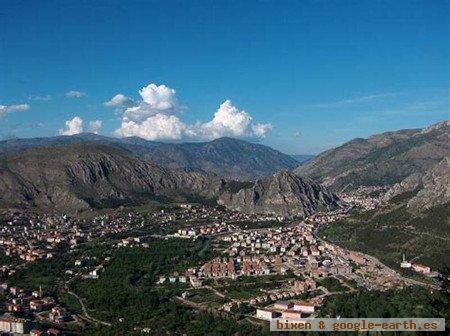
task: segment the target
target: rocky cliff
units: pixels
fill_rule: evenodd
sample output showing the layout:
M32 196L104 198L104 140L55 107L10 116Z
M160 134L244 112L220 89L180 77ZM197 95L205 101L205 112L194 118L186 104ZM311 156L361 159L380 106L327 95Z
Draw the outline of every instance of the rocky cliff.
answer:
M46 147L0 157L0 204L4 206L13 205L29 205L59 209L83 209L95 206L110 206L140 199L155 199L180 195L211 198L219 193L220 181L209 178L199 173L169 170L140 159L123 150L104 146L77 144L79 145Z
M271 213L285 215L295 215L304 216L317 211L321 211L338 207L338 198L328 190L309 179L300 177L287 171L280 171L272 176L257 180L255 183L243 187L237 190L224 192L219 198L218 202L234 210L252 213Z

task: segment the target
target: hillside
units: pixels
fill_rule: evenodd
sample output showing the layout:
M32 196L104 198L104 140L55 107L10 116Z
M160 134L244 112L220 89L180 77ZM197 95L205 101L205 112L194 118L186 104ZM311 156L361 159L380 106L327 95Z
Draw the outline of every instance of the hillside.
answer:
M398 183L413 174L424 174L450 155L449 135L450 131L450 124L446 121L423 129L404 130L393 132L389 132L372 136L367 139L357 138L341 146L323 153L319 155L305 165L298 167L295 171L298 175L310 177L334 190L350 189L365 185L389 185Z
M135 137L125 138L112 138L91 134L80 134L71 136L61 136L45 138L13 139L0 142L0 154L13 153L27 149L56 145L63 146L80 143L90 143L106 145L124 149L141 158L168 168L183 169L191 171L198 171L219 176L223 178L245 181L272 174L280 169L295 169L300 163L290 156L263 145L231 138L221 138L209 142L171 143L154 142Z
M227 191L221 195L218 202L234 210L253 213L272 213L284 215L295 215L304 216L319 211L336 208L338 205L338 198L326 189L310 180L305 178L301 178L287 171L280 171L272 176L257 180L255 183L244 186L233 191Z
M410 197L407 203L407 209L414 211L423 211L441 204L450 203L450 158L446 157L440 161L437 165L431 168L424 173L416 173L411 175L399 183L390 188L384 197L385 200L389 201L397 197L402 197L402 195L409 195Z
M305 164L310 161L314 158L314 155L301 154L297 154L295 155L291 155L295 160L299 162L300 166L301 165Z
M98 145L88 145L78 144L64 147L57 146L40 148L3 156L0 160L0 205L4 206L13 205L30 205L44 208L77 210L92 207L113 206L142 199L146 200L170 197L177 195L211 197L217 193L220 181L210 179L201 174L181 171L171 171L135 157L124 151L114 148Z
M259 180L255 183L219 179L200 173L164 168L136 157L131 153L121 149L102 145L82 144L75 144L67 146L56 146L31 149L12 154L4 155L0 158L0 206L34 206L41 209L72 210L107 207L115 207L122 204L131 204L153 200L164 202L176 200L180 201L214 201L220 198L220 203L231 209L252 212L263 212L270 211L279 214L305 214L336 205L336 199L332 194L311 181L300 178L287 172L280 172L269 178ZM235 206L242 201L246 208ZM253 202L255 195L259 195L259 201Z
M320 232L320 236L337 244L353 250L364 252L375 256L388 265L398 269L404 253L407 260L413 259L417 262L431 266L434 270L450 266L450 203L433 206L420 213L411 213L406 206L410 198L405 195L394 199L390 206L382 209L353 214L347 218L329 224Z

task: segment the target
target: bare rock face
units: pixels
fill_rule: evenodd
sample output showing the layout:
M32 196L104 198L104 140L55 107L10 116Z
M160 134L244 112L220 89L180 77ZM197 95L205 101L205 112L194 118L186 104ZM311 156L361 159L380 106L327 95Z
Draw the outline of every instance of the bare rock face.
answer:
M125 150L135 156L169 169L180 169L200 172L212 175L216 175L222 178L246 181L269 175L281 169L293 169L302 164L292 157L266 146L237 139L229 138L221 138L208 142L182 143L166 143L150 141L135 137L123 138L111 138L87 133L70 136L62 136L43 138L15 139L0 141L0 155L14 153L28 149L56 146L68 146L76 144L91 144L107 146Z
M437 165L423 176L422 181L423 188L408 202L408 207L412 209L425 210L433 206L450 202L450 158L445 158Z
M430 208L436 205L444 204L450 202L450 158L446 157L438 164L423 174L417 173L413 174L405 179L401 182L396 184L388 190L384 197L388 201L394 197L407 192L413 192L416 194L410 198L407 204L408 208L413 211L422 211Z
M129 200L135 200L140 197L149 199L168 196L181 195L191 195L209 198L215 196L219 192L220 181L208 178L202 174L182 171L172 171L139 159L122 150L104 146L79 144L65 147L57 146L30 150L16 154L1 156L0 161L0 205L4 206L13 205L29 205L48 208L77 210L97 206L111 205Z
M257 180L254 184L242 188L236 191L225 191L219 198L218 203L223 205L233 210L252 213L270 213L280 215L294 215L305 216L317 211L336 208L339 206L337 196L321 186L308 179L300 177L287 171L280 171L272 176Z

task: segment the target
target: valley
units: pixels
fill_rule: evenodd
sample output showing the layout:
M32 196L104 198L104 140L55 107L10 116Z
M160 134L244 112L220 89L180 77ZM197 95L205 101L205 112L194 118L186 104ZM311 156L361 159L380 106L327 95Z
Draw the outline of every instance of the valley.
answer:
M398 180L336 190L336 185L319 184L314 178L285 170L251 181L228 180L205 172L174 169L152 163L123 149L95 143L77 143L61 146L43 146L2 155L0 183L2 209L0 216L1 237L0 242L1 257L0 288L6 318L28 330L35 328L60 331L67 335L158 335L175 330L193 335L202 335L206 332L234 334L238 329L241 335L268 334L268 320L275 317L384 316L391 314L413 314L418 317L446 316L446 285L450 245L446 158L436 159L435 165ZM406 306L401 304L404 300L416 303ZM355 312L351 305L362 305ZM302 167L316 164L314 159ZM387 304L380 310L380 300Z

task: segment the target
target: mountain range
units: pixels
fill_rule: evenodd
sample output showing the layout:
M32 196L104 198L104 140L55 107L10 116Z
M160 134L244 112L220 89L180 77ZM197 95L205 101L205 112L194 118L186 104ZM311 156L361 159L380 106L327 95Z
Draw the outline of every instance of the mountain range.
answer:
M189 201L215 201L219 199L219 203L231 209L253 212L264 212L305 215L322 208L335 207L337 203L337 197L311 181L299 177L286 171L252 182L243 182L223 179L197 172L165 168L138 157L132 152L110 146L88 143L78 143L65 146L56 146L33 148L0 156L0 206L28 206L56 210L80 210L92 208L111 207L123 204L131 204L151 200L156 200L164 202L176 200ZM253 195L242 200L249 203L247 208L236 209L236 202L250 187ZM252 202L258 194L261 201Z
M83 209L139 202L151 199L165 201L176 199L211 200L234 210L249 212L261 212L288 215L306 215L316 211L339 207L339 199L335 193L364 186L381 185L391 187L384 197L389 200L400 195L409 195L408 206L412 209L423 210L449 201L449 122L443 122L423 129L403 130L375 135L367 139L358 138L319 155L303 165L289 156L265 146L231 138L224 138L202 143L164 143L148 141L138 138L111 138L90 134L44 138L24 139L14 139L0 142L0 206L33 206L58 209Z
M445 158L450 156L450 128L448 120L423 129L403 130L374 135L366 139L357 138L338 147L324 152L305 164L295 169L296 174L309 177L329 188L336 191L354 189L360 186L391 185L402 181L413 174L424 174L431 170Z
M301 157L300 162L290 156L266 146L232 138L221 138L208 142L172 143L167 143L148 141L138 137L118 138L106 137L94 134L86 133L70 136L60 136L44 138L12 139L0 142L0 154L13 153L33 148L56 146L65 146L73 144L89 143L109 146L126 150L136 156L166 168L201 172L218 176L224 178L242 181L254 180L260 177L273 174L277 171L284 169L290 170L295 168L311 156Z

